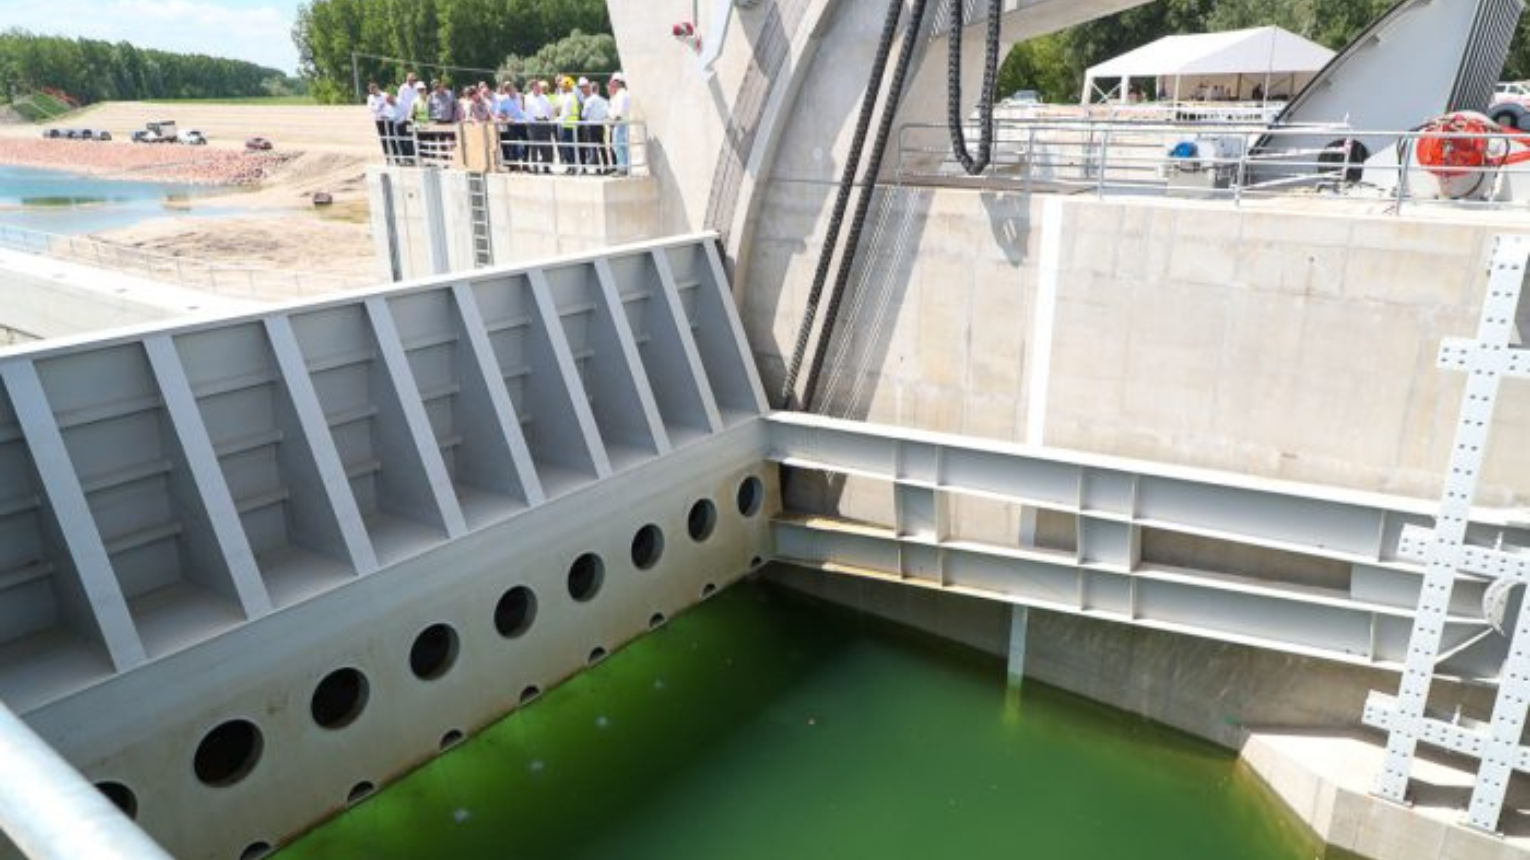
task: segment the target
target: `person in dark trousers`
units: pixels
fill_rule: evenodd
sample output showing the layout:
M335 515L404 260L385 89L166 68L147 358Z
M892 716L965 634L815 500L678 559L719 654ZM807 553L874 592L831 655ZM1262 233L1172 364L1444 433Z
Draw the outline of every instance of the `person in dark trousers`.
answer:
M549 173L554 160L552 141L554 130L552 105L545 92L545 81L533 80L530 85L529 94L523 101L528 123L527 130L530 141L529 152L529 170L538 173Z
M604 175L610 172L612 161L607 138L609 117L609 105L600 93L600 84L586 81L581 86L583 105L581 112L580 141L583 146L584 166L597 175Z

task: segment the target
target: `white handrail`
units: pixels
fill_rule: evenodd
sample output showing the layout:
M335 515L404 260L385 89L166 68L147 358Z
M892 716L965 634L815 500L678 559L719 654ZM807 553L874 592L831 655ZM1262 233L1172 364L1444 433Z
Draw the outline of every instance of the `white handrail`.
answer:
M35 860L168 860L174 859L4 705L0 703L0 827L25 857Z

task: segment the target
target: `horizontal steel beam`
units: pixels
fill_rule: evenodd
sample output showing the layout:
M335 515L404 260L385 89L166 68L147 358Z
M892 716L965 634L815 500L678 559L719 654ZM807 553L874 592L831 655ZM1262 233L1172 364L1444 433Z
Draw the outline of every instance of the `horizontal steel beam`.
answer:
M860 423L794 413L770 415L771 459L789 469L817 471L886 487L893 498L893 522L854 521L835 512L787 508L775 523L776 558L827 572L875 578L1348 663L1401 670L1414 620L1423 567L1396 550L1400 536L1433 523L1429 503L1419 500ZM1143 538L1153 533L1247 551L1249 559L1268 549L1349 570L1340 581L1317 585L1292 579L1277 570L1199 568L1142 558ZM1000 544L963 538L956 512L962 499L984 500L1063 515L1074 522L1074 549L1064 551L1024 543ZM1447 655L1442 674L1495 682L1502 655L1480 605L1483 581L1464 574L1443 623ZM1526 535L1500 512L1474 511L1474 528L1512 543L1523 543Z

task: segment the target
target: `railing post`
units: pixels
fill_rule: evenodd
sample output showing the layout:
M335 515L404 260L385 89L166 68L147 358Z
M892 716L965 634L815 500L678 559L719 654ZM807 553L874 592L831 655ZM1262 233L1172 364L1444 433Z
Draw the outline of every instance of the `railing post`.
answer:
M1109 153L1110 130L1107 126L1102 135L1099 154L1097 184L1097 198L1102 199L1105 185L1106 169Z
M1022 172L1022 181L1023 193L1029 197L1033 191L1033 187L1035 163L1035 148L1036 128L1034 124L1028 124L1027 129L1027 141L1023 157Z
M1414 148L1419 138L1413 137L1409 145L1402 147L1403 157L1399 167L1399 172L1397 186L1395 214L1401 215L1403 204L1406 198ZM1411 140L1405 134L1404 141Z

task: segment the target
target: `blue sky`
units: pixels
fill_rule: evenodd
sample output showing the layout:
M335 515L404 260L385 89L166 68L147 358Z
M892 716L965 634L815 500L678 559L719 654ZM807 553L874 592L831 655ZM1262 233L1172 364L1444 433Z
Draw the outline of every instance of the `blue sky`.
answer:
M297 54L289 34L299 0L0 0L0 28L17 27L39 33L132 42L138 46L185 52L197 52L252 61L290 73L296 70Z

